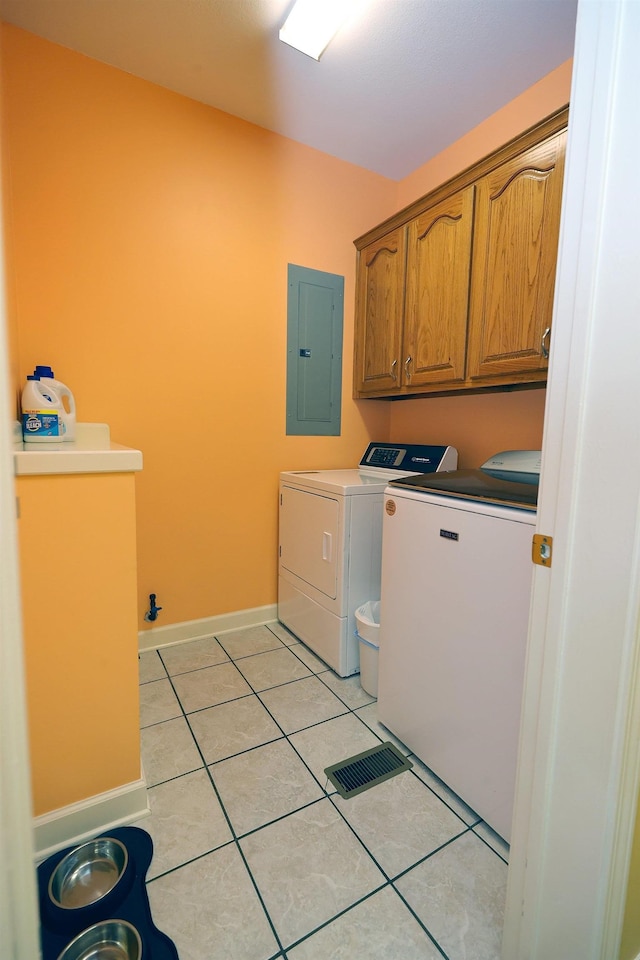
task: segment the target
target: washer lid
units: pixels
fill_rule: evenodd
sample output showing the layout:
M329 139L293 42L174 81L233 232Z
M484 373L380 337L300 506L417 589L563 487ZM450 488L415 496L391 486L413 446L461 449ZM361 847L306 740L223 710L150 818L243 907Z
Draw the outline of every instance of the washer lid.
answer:
M461 499L468 499L535 511L537 507L538 484L530 482L517 482L503 479L493 476L481 469L452 471L445 473L414 475L390 481L389 487L407 488L426 494L431 493Z

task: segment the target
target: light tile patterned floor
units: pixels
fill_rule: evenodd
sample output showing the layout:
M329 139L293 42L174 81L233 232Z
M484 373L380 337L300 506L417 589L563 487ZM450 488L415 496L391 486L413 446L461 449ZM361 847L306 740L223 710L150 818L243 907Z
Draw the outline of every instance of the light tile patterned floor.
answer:
M508 848L477 816L412 755L413 768L347 801L339 797L324 774L324 768L387 740L398 742L376 719L376 702L362 690L358 677L340 679L277 622L144 653L140 657L142 752L152 814L137 824L151 834L155 852L146 880L154 922L174 940L181 960L445 960L498 960L506 885Z

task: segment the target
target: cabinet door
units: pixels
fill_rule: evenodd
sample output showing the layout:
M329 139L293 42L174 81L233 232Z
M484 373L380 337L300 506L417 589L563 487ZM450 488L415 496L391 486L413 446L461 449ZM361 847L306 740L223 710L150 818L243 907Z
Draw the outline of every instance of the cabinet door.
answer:
M407 387L464 380L470 277L474 189L472 185L435 206L409 223L407 241L406 297L402 376Z
M547 366L543 337L551 323L559 229L566 132L564 131L509 160L478 181L476 191L475 230L471 288L468 375L470 379L499 375L524 379L538 371L544 380Z
M404 283L406 236L406 227L402 226L362 249L359 254L358 265L356 322L354 353L354 392L356 396L396 392L399 384L402 319L404 307Z

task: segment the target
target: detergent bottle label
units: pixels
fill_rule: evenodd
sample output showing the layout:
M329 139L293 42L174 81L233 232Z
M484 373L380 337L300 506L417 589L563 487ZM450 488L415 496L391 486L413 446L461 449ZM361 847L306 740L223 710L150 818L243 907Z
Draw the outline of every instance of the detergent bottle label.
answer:
M23 412L22 421L24 436L43 437L62 437L65 431L64 426L61 422L57 411L43 410L28 410Z

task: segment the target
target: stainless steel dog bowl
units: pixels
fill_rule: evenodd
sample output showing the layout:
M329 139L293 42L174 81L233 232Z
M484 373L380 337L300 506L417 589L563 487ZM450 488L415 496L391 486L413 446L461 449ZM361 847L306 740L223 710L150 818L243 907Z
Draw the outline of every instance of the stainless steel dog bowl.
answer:
M77 936L65 948L59 956L57 960L142 960L142 944L140 936L136 928L126 921L114 919L92 925Z
M57 866L51 876L48 887L49 897L57 907L70 910L78 909L97 902L109 893L116 885L126 869L128 858L126 847L117 839L106 837L100 837L79 846L66 855Z

